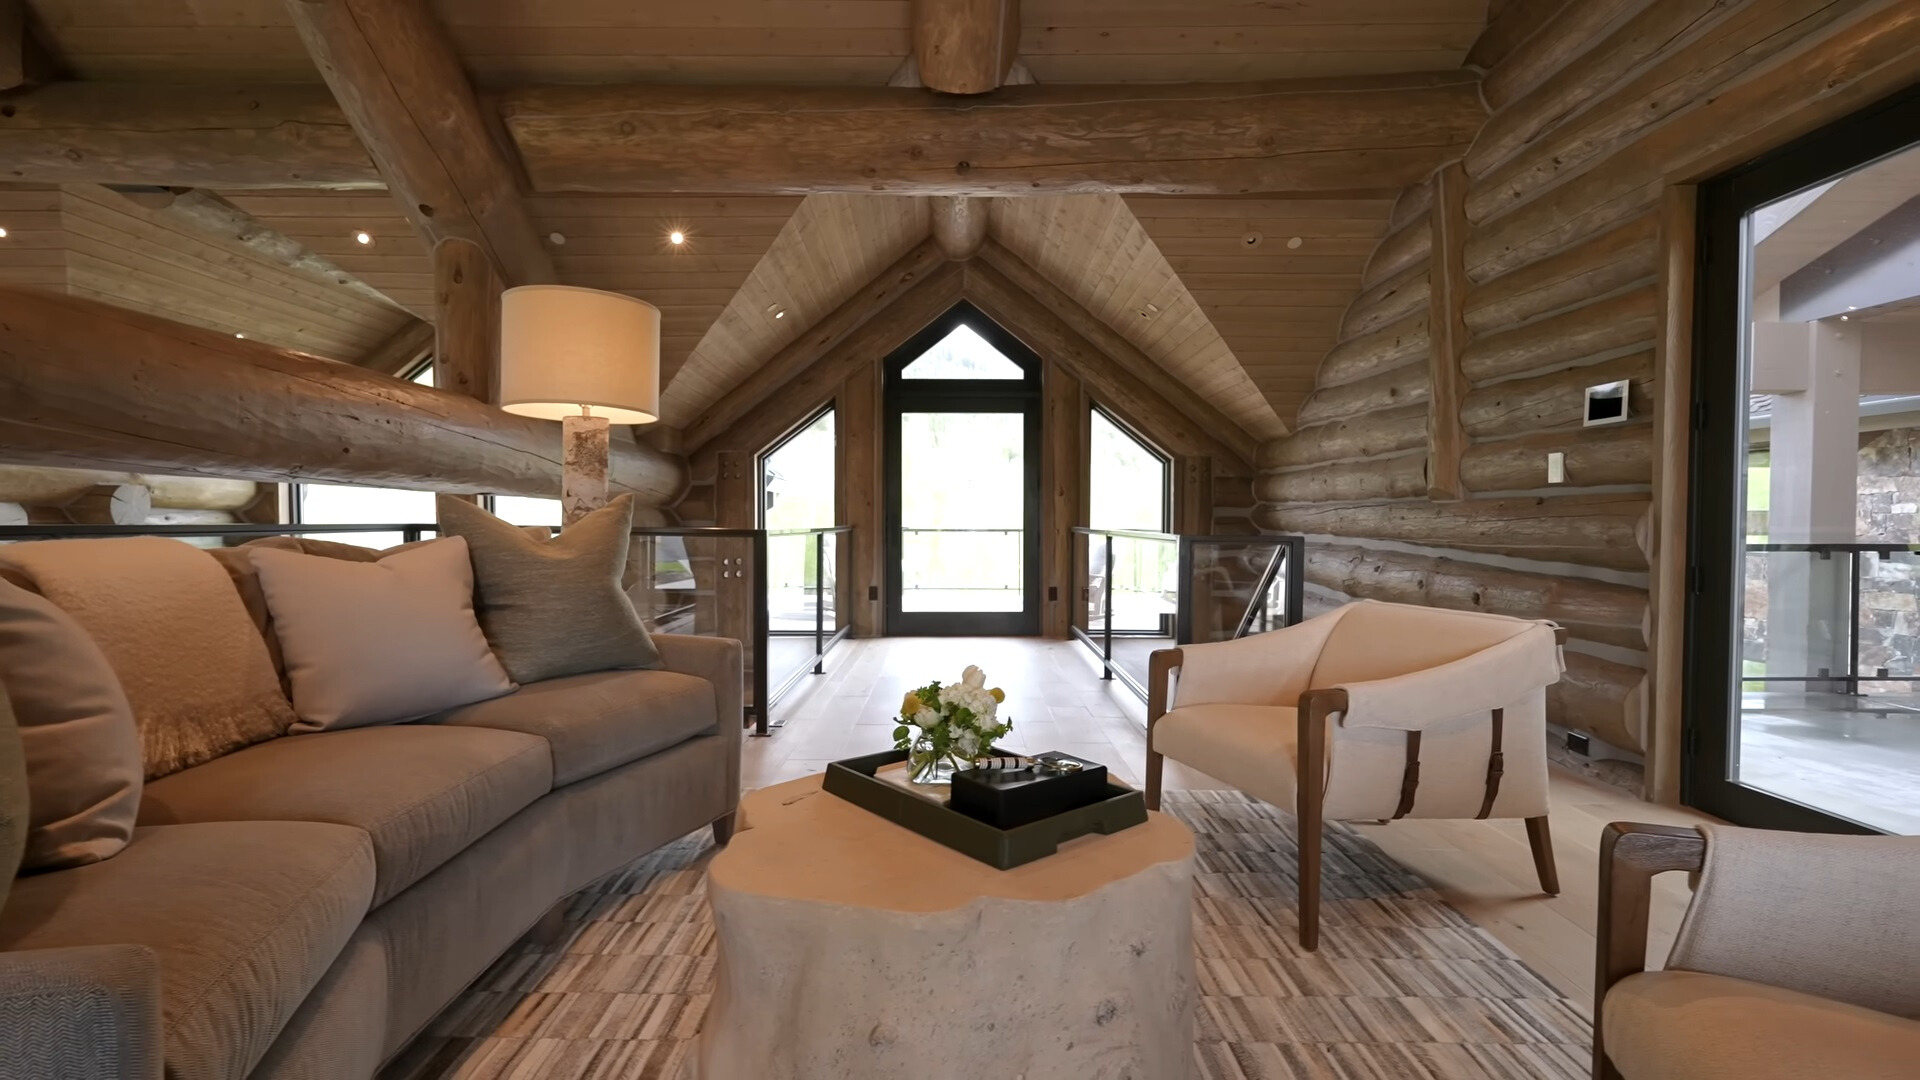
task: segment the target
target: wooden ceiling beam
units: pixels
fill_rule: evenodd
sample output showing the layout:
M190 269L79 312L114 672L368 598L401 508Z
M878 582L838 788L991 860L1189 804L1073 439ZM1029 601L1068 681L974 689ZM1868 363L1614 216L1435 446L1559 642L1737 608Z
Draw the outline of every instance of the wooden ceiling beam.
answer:
M449 237L472 241L486 251L509 286L557 281L553 264L520 193L516 169L496 141L450 40L424 0L286 0L287 8L310 53L412 225L431 249Z
M510 414L452 391L420 386L360 368L80 298L30 289L0 287L0 377L0 457L14 463L224 477L271 482L310 480L406 487L466 494L488 492L551 497L559 492L562 443L559 424ZM646 506L670 505L684 494L687 478L685 459L636 444L629 433L619 432L609 457L612 487Z
M914 0L912 7L912 37L914 57L922 85L931 90L952 94L980 94L1000 87L1013 63L1020 36L1020 0Z
M1031 265L996 240L989 238L981 245L976 262L990 268L1086 340L1129 375L1155 388L1177 411L1200 430L1232 449L1234 457L1251 464L1260 441L1169 372Z
M530 88L503 93L501 114L535 191L706 195L834 192L968 195L1056 193L1232 194L1402 189L1464 152L1486 117L1473 74L1452 73L1250 83L1012 86L969 98L894 87L714 87L671 85ZM551 261L519 197L511 161L494 140L470 88L445 42L414 48L425 27L439 33L417 0L290 0L346 111L314 87L243 89L66 82L0 95L0 179L30 183L98 182L215 188L379 188L387 175L410 218L430 241L456 234L487 244L513 284L550 273ZM413 15L369 36L349 15L363 7ZM353 132L358 128L381 166L377 170Z
M700 448L769 398L890 305L948 259L935 240L923 241L867 283L863 288L801 334L699 415L683 432L683 445Z
M500 98L503 121L538 191L602 192L1008 194L1085 192L1228 194L1407 186L1428 176L1442 161L1461 155L1486 118L1474 74L1456 73L1246 83L1012 86L968 98L895 87L810 87L586 86L533 88L506 92Z
M957 196L937 196L932 199L929 216L930 228L934 240L951 260L964 260L973 257L986 239L991 222L990 205L983 197Z

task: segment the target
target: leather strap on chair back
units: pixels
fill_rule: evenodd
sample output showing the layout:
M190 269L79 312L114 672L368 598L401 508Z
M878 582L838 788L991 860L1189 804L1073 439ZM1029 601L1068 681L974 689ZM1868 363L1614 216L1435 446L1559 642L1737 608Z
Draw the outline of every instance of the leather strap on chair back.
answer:
M1484 819L1489 816L1497 797L1501 780L1504 773L1504 755L1502 750L1504 719L1504 709L1496 708L1491 711L1491 746L1485 785L1485 796L1476 819Z
M1420 775L1419 753L1421 741L1421 732L1417 730L1407 731L1406 762L1399 802L1392 819L1396 820L1407 815L1413 808Z

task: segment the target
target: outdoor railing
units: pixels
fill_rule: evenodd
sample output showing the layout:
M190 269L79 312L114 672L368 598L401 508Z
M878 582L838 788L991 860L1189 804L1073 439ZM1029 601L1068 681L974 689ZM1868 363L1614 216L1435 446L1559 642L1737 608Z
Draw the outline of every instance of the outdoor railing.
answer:
M1743 684L1757 690L1772 690L1776 684L1862 696L1864 683L1920 683L1920 545L1862 542L1846 543L1749 543L1743 578Z
M738 638L744 645L746 708L758 736L771 732L773 706L807 671L822 672L822 658L848 634L836 593L835 548L848 527L773 532L758 529L634 527L625 587L651 632ZM433 523L357 524L265 524L91 525L52 523L43 525L0 526L0 543L38 540L153 536L174 538L201 546L227 546L270 536L300 536L377 546L385 542L408 543L439 534ZM782 594L781 612L775 616L769 582L793 580L793 595ZM770 543L792 566L770 562ZM805 643L802 649L785 649L786 642Z
M1100 661L1104 678L1117 679L1145 699L1148 657L1155 649L1242 637L1296 623L1304 616L1304 539L1295 535L1209 536L1075 527L1074 576L1080 584L1080 602L1075 605L1072 632Z

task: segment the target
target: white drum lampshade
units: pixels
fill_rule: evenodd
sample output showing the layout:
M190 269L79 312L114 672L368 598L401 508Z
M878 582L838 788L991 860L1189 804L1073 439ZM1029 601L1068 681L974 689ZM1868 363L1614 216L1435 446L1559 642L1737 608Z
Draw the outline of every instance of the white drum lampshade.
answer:
M658 420L659 396L660 314L655 306L623 294L561 285L533 285L506 289L502 295L499 385L501 407L508 412L551 420L588 414L619 424L647 424Z

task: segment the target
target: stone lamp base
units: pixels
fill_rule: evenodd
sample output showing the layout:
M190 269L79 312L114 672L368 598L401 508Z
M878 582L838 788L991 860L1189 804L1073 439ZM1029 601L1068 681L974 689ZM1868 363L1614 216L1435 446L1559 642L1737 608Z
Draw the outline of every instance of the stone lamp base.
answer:
M577 415L563 418L563 439L564 447L562 489L563 528L607 504L610 451L610 421L604 417Z

